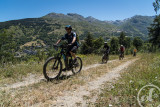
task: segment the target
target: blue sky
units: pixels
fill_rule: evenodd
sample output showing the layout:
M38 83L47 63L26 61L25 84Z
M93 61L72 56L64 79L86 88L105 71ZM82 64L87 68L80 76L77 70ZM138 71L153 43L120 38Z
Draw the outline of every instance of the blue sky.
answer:
M27 18L33 18L40 17L52 12L59 13L67 14L68 13L76 13L81 15L85 17L90 16L91 16L100 20L123 20L123 19L131 17L135 15L144 15L151 16L155 15L154 9L152 5L152 3L156 0L0 0L0 22L11 20Z

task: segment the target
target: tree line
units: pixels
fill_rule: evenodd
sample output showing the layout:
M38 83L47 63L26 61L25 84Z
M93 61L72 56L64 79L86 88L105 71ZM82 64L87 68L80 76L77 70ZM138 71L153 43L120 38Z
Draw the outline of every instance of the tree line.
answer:
M136 50L141 50L143 47L144 42L140 37L136 37L132 38L127 36L125 33L126 32L121 32L119 37L111 37L111 38L107 40L103 40L105 39L101 37L98 38L94 38L91 33L88 33L86 37L82 43L81 42L80 53L83 54L93 54L91 53L98 54L102 54L103 52L103 50L104 42L108 42L108 44L110 47L110 54L119 54L119 49L121 44L122 45L126 48L126 54L132 54L134 48L138 49Z

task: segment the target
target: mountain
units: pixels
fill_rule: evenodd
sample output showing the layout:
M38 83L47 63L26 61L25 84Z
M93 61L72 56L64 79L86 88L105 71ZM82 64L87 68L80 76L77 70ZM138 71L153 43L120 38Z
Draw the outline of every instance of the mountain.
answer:
M108 22L116 26L120 29L126 32L128 36L138 36L142 38L143 39L147 39L148 31L147 26L148 28L153 21L155 17L153 16L145 16L137 15L132 17L121 21L122 20L119 20Z
M14 36L16 41L17 41L20 46L23 45L28 42L33 41L42 41L44 44L49 45L53 44L65 34L65 30L64 29L65 25L72 25L74 32L75 30L80 37L80 39L84 39L86 35L87 32L90 32L94 37L98 37L101 36L105 38L109 38L114 35L115 36L119 36L120 31L125 31L127 34L127 36L139 36L144 39L148 38L147 37L147 28L153 21L154 17L146 16L135 16L128 19L123 20L111 21L102 21L94 18L90 16L86 18L80 15L75 13L61 14L54 13L50 13L40 18L29 18L25 19L8 21L4 22L0 22L0 30L2 29L6 29L10 32L14 32Z

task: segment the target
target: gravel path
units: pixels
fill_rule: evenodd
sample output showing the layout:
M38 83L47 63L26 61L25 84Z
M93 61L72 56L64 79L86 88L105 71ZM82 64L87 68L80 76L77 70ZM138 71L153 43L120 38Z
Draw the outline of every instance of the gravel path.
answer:
M14 88L18 88L30 85L38 83L41 81L45 80L44 76L42 75L43 76L38 76L31 74L30 74L25 78L23 78L25 79L21 82L14 83L9 85L10 84L5 84L5 87L0 87L0 90L8 90ZM87 70L91 68L97 67L103 64L94 64L83 68L82 70ZM118 60L112 60L107 62L110 63ZM67 76L68 75L72 75L72 72L68 72Z
M97 98L97 97L99 94L101 90L101 86L103 89L103 84L106 82L111 82L118 77L120 77L120 73L126 68L130 65L137 60L139 59L137 58L138 59L134 59L126 62L114 68L110 71L104 75L100 77L93 81L89 82L85 85L84 86L80 86L79 88L74 91L68 91L64 92L63 96L59 96L56 101L51 101L50 103L51 105L49 106L54 107L62 107L60 106L67 107L76 107L78 106L83 107L87 107L88 103L87 105L88 101L83 97L85 96L89 96L87 97L91 96L91 95L94 90L95 93L95 90L97 94L93 96L92 97L89 102L94 102ZM38 107L43 106L42 102L37 104L33 105L33 107ZM96 65L91 65L92 67L96 67L100 65L94 64ZM89 66L88 69L90 68Z

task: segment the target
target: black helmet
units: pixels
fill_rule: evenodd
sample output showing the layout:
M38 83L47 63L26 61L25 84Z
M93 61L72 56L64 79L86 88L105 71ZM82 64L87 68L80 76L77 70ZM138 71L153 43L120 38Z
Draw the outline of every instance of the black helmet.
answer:
M66 25L65 29L70 28L68 29L72 29L71 25Z

